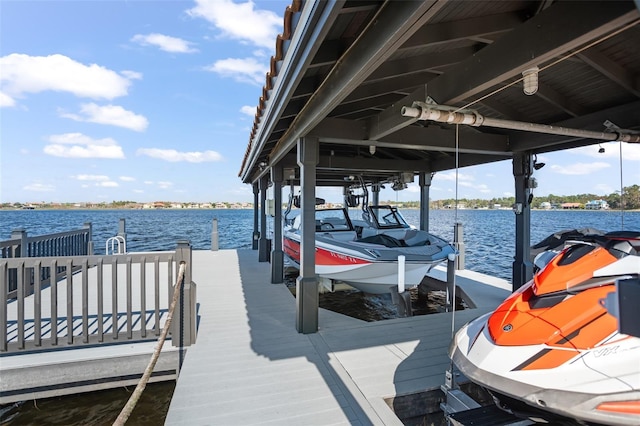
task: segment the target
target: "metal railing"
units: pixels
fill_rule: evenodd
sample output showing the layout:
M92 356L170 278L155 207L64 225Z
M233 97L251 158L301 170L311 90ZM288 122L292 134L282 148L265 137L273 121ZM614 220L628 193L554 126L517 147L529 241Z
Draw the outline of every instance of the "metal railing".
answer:
M92 226L91 222L86 222L81 229L39 236L31 237L27 236L27 231L21 228L12 231L10 240L0 241L0 252L2 258L30 257L61 256L70 256L93 255Z
M12 231L10 240L0 241L0 254L3 259L11 258L67 256L93 255L92 226L91 222L86 222L81 229L33 237L29 237L26 230L20 228ZM9 284L7 298L12 299L16 297L17 285L16 270L9 270L8 280ZM52 270L56 272L55 279L60 279L64 273L64 268L60 267L54 269L44 268L40 270L40 278L48 283ZM34 272L31 270L26 273L31 279L27 291L33 291L34 279Z
M63 347L145 340L155 340L159 334L165 320L170 296L173 292L173 279L180 261L186 262L187 268L183 290L184 310L183 333L180 338L182 345L187 346L195 342L195 284L191 282L191 247L188 241L179 241L176 251L166 252L132 253L121 255L4 258L0 260L0 352L7 353L46 350ZM8 298L11 273L16 275L17 288L13 299ZM44 280L45 270L62 270L60 279Z

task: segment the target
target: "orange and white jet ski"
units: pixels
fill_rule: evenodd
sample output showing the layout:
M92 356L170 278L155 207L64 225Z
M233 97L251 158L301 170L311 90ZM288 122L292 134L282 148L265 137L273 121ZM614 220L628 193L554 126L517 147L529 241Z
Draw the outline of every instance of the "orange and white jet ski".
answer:
M640 425L640 338L619 333L618 320L605 306L606 296L616 291L616 280L640 277L640 232L623 232L586 236L579 241L573 241L538 272L531 281L516 291L495 310L465 325L455 336L450 349L451 360L466 377L490 391L499 406L521 417L554 422L561 418L575 419L581 424ZM640 323L640 305L636 316Z

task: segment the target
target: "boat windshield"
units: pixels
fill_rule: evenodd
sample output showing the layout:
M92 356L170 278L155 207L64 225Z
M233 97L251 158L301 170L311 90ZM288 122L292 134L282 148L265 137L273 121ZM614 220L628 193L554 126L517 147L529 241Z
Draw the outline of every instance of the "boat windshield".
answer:
M368 207L371 217L375 222L379 228L408 228L410 227L406 222L396 207L385 205L379 206L370 206Z
M349 231L354 229L344 209L340 208L341 209L320 209L315 211L316 231Z

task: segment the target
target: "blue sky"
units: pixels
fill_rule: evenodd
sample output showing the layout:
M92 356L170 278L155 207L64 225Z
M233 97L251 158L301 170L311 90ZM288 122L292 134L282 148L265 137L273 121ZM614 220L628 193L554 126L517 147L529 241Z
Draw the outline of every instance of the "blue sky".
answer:
M277 35L282 31L284 10L290 2L278 0L244 2L227 0L173 1L1 1L0 8L0 202L109 202L114 200L203 202L210 201L253 201L252 189L237 178ZM547 166L535 174L539 184L537 195L588 193L606 195L620 188L619 144L603 144L606 153L598 155L598 146L538 156ZM514 195L511 162L503 162L458 170L458 196L462 198L488 198ZM624 186L640 182L640 146L623 145ZM436 174L430 194L434 200L455 197L455 171ZM381 200L418 200L416 184L401 192L383 191ZM341 190L318 190L318 195L333 201L340 200Z

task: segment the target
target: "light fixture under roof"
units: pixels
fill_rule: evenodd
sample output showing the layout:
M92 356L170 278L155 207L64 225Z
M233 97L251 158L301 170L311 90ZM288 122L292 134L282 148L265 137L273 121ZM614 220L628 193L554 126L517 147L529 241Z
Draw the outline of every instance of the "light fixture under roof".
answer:
M532 67L522 72L523 78L523 90L526 95L532 95L536 93L538 89L538 77L539 67Z

